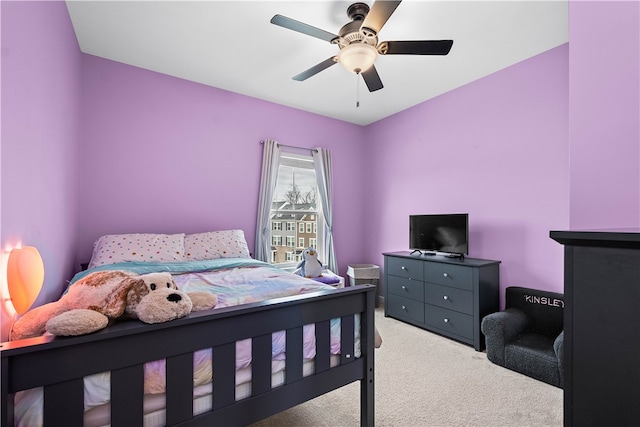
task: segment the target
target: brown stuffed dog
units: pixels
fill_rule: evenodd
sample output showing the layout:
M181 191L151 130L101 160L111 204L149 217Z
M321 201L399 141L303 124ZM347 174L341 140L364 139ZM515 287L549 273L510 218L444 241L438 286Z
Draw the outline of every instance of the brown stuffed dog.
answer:
M87 275L70 286L68 292L57 301L40 306L28 312L17 320L12 329L11 340L40 336L46 331L54 335L67 336L81 335L97 331L107 326L109 321L121 318L136 318L146 323L160 323L183 317L192 311L199 311L213 308L218 302L217 296L207 292L184 293L178 289L169 273L154 273L143 275L138 275L125 271L99 271Z

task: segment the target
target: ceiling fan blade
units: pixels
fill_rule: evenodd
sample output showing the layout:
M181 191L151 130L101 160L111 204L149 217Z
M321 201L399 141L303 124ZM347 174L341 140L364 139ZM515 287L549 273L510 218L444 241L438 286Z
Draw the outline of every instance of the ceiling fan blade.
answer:
M334 39L339 37L337 35L301 22L295 20L278 14L277 14L269 21L273 24L289 29L305 34L330 42Z
M370 92L373 92L383 88L384 87L375 66L372 66L365 71L361 73L364 80Z
M303 81L324 70L337 63L334 56L327 59L299 74L293 77L293 80L299 81Z
M373 30L376 34L378 33L401 2L402 1L387 1L377 0L372 5L361 26L362 29L367 28L365 29Z
M378 49L380 53L384 55L391 54L425 55L447 55L451 49L454 40L429 40L427 41L391 41L381 42Z

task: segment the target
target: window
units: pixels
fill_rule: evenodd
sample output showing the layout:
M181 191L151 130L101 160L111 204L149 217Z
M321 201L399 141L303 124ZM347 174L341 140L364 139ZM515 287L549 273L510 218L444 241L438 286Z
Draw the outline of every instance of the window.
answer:
M305 217L314 216L313 222L319 223L317 234L306 233L306 226L298 226L296 231L291 230L280 234L285 236L297 233L297 237L316 238L319 255L333 272L338 270L332 234L333 223L332 190L332 163L330 150L320 147L312 150L283 145L272 139L264 139L263 150L257 221L256 220L255 258L262 261L270 261L270 251L277 251L275 263L280 264L280 260L286 258L286 251L272 245L271 237L272 233L271 220L303 222ZM289 268L292 263L284 261L279 267Z
M309 241L309 246L315 248L313 249L317 249L317 239L315 238L310 238Z
M313 159L310 154L301 154L282 152L280 158L280 164L278 172L276 188L273 195L270 212L272 236L271 240L275 256L272 263L285 268L294 267L299 256L290 249L295 247L306 248L305 243L313 240L315 247L322 236L318 236L315 222L322 217L320 201L316 199L318 192ZM295 220L273 221L277 218L291 218ZM273 234L273 230L278 230L279 237ZM323 255L319 254L319 259L324 259ZM284 221L286 226L281 226Z

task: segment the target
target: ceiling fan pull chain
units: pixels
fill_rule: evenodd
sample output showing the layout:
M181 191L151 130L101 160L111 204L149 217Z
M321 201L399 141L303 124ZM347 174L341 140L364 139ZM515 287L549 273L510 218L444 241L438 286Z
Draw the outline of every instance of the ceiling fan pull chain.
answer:
M359 81L360 83L359 73L356 73L356 108L359 108L360 102L359 100L360 96L360 92L359 88L360 86Z

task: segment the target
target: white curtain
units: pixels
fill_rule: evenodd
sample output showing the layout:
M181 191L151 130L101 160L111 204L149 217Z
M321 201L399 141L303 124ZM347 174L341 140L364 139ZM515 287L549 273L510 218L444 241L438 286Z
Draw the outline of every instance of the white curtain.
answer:
M330 270L339 275L334 246L333 235L332 202L332 171L331 152L323 148L318 148L312 152L320 200L322 204L322 208L324 220L324 225L323 230L324 236L323 240L324 244L324 255L326 258L325 262Z
M263 156L260 189L258 207L254 258L266 262L270 262L271 245L270 238L270 213L273 195L277 181L280 159L281 149L278 143L273 140L265 140L263 143Z

